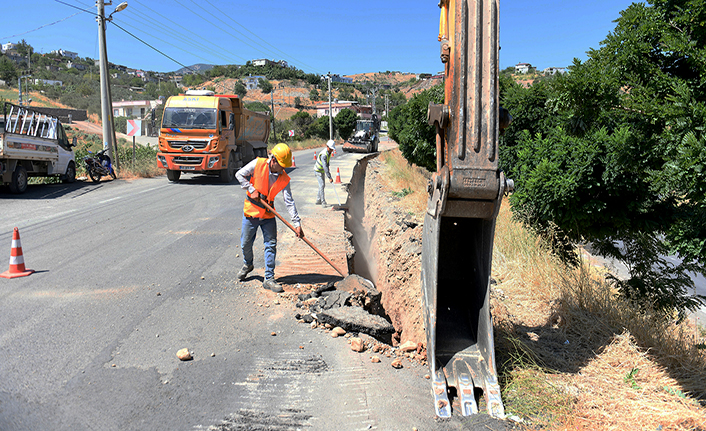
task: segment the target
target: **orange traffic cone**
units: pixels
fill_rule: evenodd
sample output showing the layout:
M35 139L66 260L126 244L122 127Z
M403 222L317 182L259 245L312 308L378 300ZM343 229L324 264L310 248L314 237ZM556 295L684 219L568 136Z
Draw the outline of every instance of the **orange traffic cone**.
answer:
M313 160L316 161L316 152L314 152L314 155Z
M295 168L296 168L296 164L294 156L292 158L292 166L290 167Z
M27 268L26 270L23 256L20 238L18 228L15 226L13 233L11 253L9 267L8 271L0 274L0 277L5 278L13 278L31 275L35 271Z
M340 169L341 168L337 168L337 172L336 177L334 182L337 184L341 184Z

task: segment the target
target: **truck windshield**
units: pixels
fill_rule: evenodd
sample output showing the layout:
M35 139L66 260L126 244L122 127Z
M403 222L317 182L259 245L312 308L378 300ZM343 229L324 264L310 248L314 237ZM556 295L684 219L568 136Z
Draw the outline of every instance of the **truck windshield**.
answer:
M217 125L216 121L217 117L216 109L208 108L169 107L165 109L163 119L162 127L167 128L179 128L202 129L216 129Z

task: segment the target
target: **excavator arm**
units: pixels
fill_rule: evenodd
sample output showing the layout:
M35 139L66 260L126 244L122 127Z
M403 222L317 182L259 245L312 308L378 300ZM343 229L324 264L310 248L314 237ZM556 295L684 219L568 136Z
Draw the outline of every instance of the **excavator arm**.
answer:
M498 0L441 0L440 35L441 59L445 66L445 104L439 105L429 104L428 123L436 126L437 172L433 174L428 187L429 199L424 225L421 272L427 340L427 354L432 377L432 388L437 416L451 417L451 400L457 396L463 416L477 413L480 395L484 396L489 414L494 417L505 417L496 370L492 320L489 307L490 276L495 223L503 195L512 188L512 181L506 179L498 167L498 136L511 120L509 113L498 105Z

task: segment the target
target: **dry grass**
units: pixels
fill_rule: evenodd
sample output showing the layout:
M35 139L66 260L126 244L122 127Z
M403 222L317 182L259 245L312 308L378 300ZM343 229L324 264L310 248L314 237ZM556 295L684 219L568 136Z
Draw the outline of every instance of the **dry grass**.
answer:
M498 216L493 256L493 277L496 283L491 295L496 336L496 354L506 412L521 417L526 428L562 430L706 430L706 353L699 345L706 334L688 321L680 324L648 314L642 314L616 296L616 292L605 281L605 269L585 254L578 269L568 268L552 256L545 242L513 220L509 204L505 201ZM400 199L409 211L421 216L426 208L426 178L419 168L408 165L397 150L381 154L380 159L386 164L385 177L393 190L413 190Z
M426 170L415 165L410 165L402 155L398 148L390 151L381 152L379 158L386 166L382 176L386 181L385 186L392 190L395 190L394 195L400 199L399 206L411 213L423 218L423 214L426 209L428 196L426 191L428 178L431 176Z
M706 400L706 353L699 347L694 328L687 322L680 324L647 314L642 314L616 296L611 286L604 282L604 270L589 263L586 258L577 269L568 268L552 257L544 243L511 219L511 212L506 201L498 218L494 251L493 276L498 283L493 294L493 311L498 334L496 353L500 359L506 409L525 418L533 426L554 429L665 429L685 430L706 429L706 409L697 402ZM535 406L535 414L528 412L527 405ZM528 366L527 358L535 358ZM547 392L555 395L547 398Z

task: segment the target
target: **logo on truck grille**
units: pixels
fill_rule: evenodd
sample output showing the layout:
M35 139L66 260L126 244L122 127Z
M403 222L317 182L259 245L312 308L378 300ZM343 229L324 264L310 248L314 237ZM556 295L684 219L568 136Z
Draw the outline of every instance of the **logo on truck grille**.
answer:
M187 152L192 152L194 149L195 148L191 145L185 145L182 147L182 151Z

